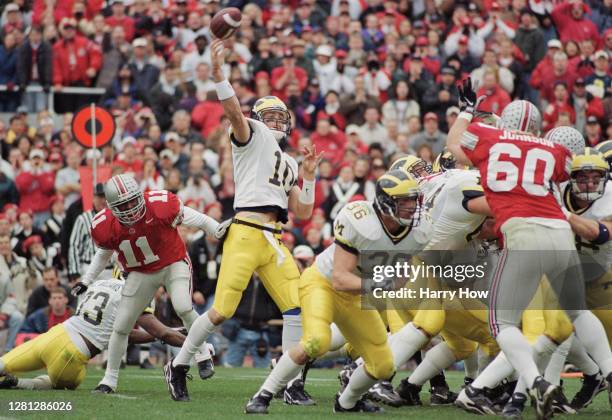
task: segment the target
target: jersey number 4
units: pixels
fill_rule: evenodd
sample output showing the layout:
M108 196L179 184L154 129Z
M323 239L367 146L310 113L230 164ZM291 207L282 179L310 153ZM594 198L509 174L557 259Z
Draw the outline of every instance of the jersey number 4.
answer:
M501 155L506 155L514 159L518 159L522 158L522 150L515 145L507 143L497 143L490 148L489 155L487 177L487 185L489 189L495 192L507 192L513 190L519 183L519 174L520 168L513 162L500 160ZM555 158L552 153L546 150L537 148L527 150L522 170L521 186L528 194L538 196L546 196L549 192L547 185L553 174L555 166Z
M126 268L132 268L153 263L160 259L158 255L154 254L145 236L140 236L134 241L134 245L139 248L145 259L141 262L137 260L131 241L128 239L124 240L118 245L125 258L126 264Z

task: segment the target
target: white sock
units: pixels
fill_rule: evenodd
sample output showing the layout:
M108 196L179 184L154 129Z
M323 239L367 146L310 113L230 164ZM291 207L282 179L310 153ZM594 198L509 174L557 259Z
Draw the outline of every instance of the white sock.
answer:
M198 351L194 356L196 363L207 360L212 358L212 355L210 349L212 346L208 343L205 341L200 347Z
M572 345L573 335L572 335L562 343L562 344L558 346L556 350L551 357L549 362L546 367L544 376L547 381L554 385L560 385L560 381L561 373L563 370L567 356Z
M544 372L552 356L555 352L558 346L558 345L545 335L540 335L537 339L533 346L534 355L534 359L539 372L542 373Z
M197 319L193 324L179 352L173 361L173 366L182 365L189 365L192 358L202 345L215 330L216 326L211 322L207 312L198 317Z
M377 382L377 380L368 375L365 369L364 365L360 365L353 373L346 388L340 396L339 401L340 406L346 409L353 408L357 402L366 391Z
M575 319L573 323L575 327L576 335L584 346L587 352L599 367L604 377L607 377L612 371L612 354L605 330L599 319L589 311L581 311L579 316Z
M472 384L472 386L478 389L488 388L491 389L495 387L505 378L513 374L514 369L503 353L499 353L497 357L479 374Z
M302 336L302 330L301 315L287 315L283 314L282 346L282 351L286 352L290 349L298 345Z
M488 355L479 348L478 353L477 351L478 359L478 374L479 374L484 371L487 367L496 357L497 356L492 356Z
M394 361L394 365L397 369L407 361L429 341L429 338L423 332L416 328L412 322L410 322L394 335L392 342L391 349Z
M331 329L330 351L338 350L339 349L344 346L346 342L345 338L335 323L332 323L330 327Z
M296 375L299 375L303 365L299 365L294 362L289 355L289 353L284 353L268 376L258 392L258 394L263 390L269 391L274 395L286 386L290 380L295 379Z
M594 375L599 373L599 368L586 351L583 345L577 337L574 337L569 352L568 359L586 375Z
M3 361L0 358L0 374L4 374L5 373L4 370L5 365Z
M478 375L479 369L479 360L478 351L474 351L468 358L464 359L464 368L465 376L469 378L475 379Z
M454 363L457 359L446 342L441 342L425 353L425 357L415 370L410 376L408 381L413 384L422 386L426 382Z
M515 387L514 392L516 393L520 393L526 395L528 395L528 387L526 382L522 376L520 376L517 381L517 385Z
M346 358L347 356L347 352L345 347L341 346L338 350L329 351L325 354L317 359L318 360L331 360L341 358Z
M105 384L114 390L117 388L120 364L123 357L126 351L128 343L128 334L123 334L113 331L110 340L108 350L108 356L107 365L104 377L100 382L100 384Z
M500 347L513 367L524 377L528 384L532 384L539 375L538 369L533 357L533 350L526 339L518 328L514 326L507 326L499 332L496 339Z
M17 389L34 390L49 390L53 388L51 381L48 375L43 375L30 379L18 378Z

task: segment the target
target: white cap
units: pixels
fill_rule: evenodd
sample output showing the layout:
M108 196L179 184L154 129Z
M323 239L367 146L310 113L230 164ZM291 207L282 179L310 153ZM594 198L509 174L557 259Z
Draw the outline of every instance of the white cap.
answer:
M350 124L346 127L345 132L347 134L358 134L360 130L358 125L354 124Z
M44 152L40 149L32 149L29 155L29 158L32 159L35 157L40 157L38 158L44 159Z
M455 106L450 106L446 111L446 116L449 116L453 114L454 113L458 115L460 113L460 109L459 108Z
M134 47L146 47L147 45L147 40L144 38L140 37L133 40L132 45Z
M332 55L332 50L330 46L326 45L320 45L316 50L315 55L319 55L331 57Z
M10 4L6 5L5 10L7 12L12 12L19 11L20 9L18 5L14 3L8 3Z
M314 258L314 252L309 246L305 245L299 245L294 248L293 253L293 257L297 259L307 259Z
M562 49L562 43L557 39L550 39L552 40L548 41L547 46L549 48L557 48Z
M594 55L595 59L602 58L609 59L608 53L602 50L598 50Z
M88 160L100 159L102 155L101 156L101 152L97 149L88 149L85 155Z

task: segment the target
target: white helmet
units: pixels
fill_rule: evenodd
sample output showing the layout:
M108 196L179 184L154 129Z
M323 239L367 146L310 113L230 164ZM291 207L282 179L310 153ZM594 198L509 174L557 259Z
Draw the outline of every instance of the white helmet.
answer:
M134 178L130 175L125 174L121 174L113 177L107 181L104 187L104 192L107 203L112 212L123 225L132 225L141 219L145 214L146 210L144 196L143 192Z
M501 128L531 133L536 135L539 133L542 121L542 118L540 113L536 106L529 102L524 100L515 100L506 106L503 110L501 116L502 124Z
M544 138L561 145L568 149L572 155L580 155L584 153L585 147L585 141L583 135L579 131L572 127L568 126L562 126L551 129Z

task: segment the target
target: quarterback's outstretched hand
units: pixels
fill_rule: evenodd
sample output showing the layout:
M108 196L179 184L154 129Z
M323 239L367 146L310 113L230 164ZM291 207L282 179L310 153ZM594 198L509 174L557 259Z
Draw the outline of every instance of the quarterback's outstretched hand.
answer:
M229 227L231 224L233 219L231 218L230 218L218 224L218 225L214 233L215 238L219 240L222 240L225 236Z
M304 158L302 162L304 178L311 181L315 179L316 170L323 157L324 152L317 154L316 152L316 148L313 144L313 146L305 146L302 152L304 154Z
M477 97L477 85L475 84L473 85L470 76L464 80L462 84L458 84L457 87L459 95L459 107L462 112L467 112L473 114L476 110L478 106L486 97L486 96Z
M81 282L77 282L72 288L71 290L71 294L76 297L86 292L88 288L88 286Z

